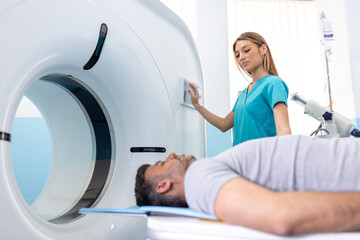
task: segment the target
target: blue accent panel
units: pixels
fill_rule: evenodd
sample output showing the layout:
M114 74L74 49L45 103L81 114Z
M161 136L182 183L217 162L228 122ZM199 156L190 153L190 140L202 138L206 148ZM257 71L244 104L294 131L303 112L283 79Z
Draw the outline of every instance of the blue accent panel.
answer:
M124 215L135 214L153 214L171 216L185 216L199 218L214 220L218 220L216 216L211 215L201 212L193 210L189 208L177 207L155 206L132 206L134 207L115 209L117 208L84 208L80 209L79 213L102 213L109 214L107 213Z
M212 157L232 147L231 136L231 130L228 131L224 133L212 125L210 123L206 122L207 134L207 155L208 157Z
M360 118L355 118L353 119L352 120L352 121L356 126L359 130L360 128Z
M41 118L15 118L12 134L12 141L11 145L12 161L15 177L19 188L26 202L27 202L30 206L40 193L44 186L48 177L52 160L52 147L49 132L45 121Z

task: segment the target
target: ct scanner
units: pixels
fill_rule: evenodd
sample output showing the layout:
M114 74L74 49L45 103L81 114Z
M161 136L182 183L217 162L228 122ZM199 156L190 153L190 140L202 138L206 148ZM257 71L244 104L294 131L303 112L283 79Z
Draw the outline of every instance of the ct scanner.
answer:
M199 58L191 36L181 20L157 0L94 0L59 0L55 1L37 0L2 0L0 4L0 27L1 33L0 56L0 103L0 239L144 239L146 230L144 217L121 217L81 215L77 211L83 207L128 207L135 204L133 188L136 170L139 165L164 159L171 151L189 153L202 158L205 154L204 122L196 112L187 105L183 95L185 79L202 87L202 74ZM19 103L24 96L31 100L40 111L49 129L53 148L52 165L46 185L34 203L28 206L18 188L12 168L11 143L12 126Z
M110 208L125 208L135 204L133 189L136 170L139 165L164 159L170 151L194 154L197 158L204 157L206 151L204 121L192 108L186 93L188 80L203 88L201 65L197 52L189 31L180 19L157 0L53 0L2 0L0 4L0 28L2 35L0 47L0 197L0 239L229 239L278 239L278 237L244 228L180 217L165 217L140 215L134 216L119 216L108 214L79 214L78 210L83 207ZM12 163L11 142L14 119L20 102L24 96L30 99L40 111L49 129L53 149L51 169L45 186L35 201L29 206L24 199L15 179ZM358 234L327 234L326 239L358 239ZM300 237L302 239L323 239L323 234Z

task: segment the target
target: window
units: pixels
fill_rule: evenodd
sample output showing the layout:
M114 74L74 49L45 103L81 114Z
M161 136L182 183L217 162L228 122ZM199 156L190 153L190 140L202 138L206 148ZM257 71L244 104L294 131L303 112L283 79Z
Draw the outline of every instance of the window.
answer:
M238 92L244 89L248 84L236 67L232 51L232 45L235 39L242 33L248 31L252 31L260 33L266 40L271 50L279 75L288 85L290 94L297 92L304 97L308 99L312 99L324 106L328 105L327 83L324 52L320 42L321 36L319 28L319 14L316 8L316 4L314 0L228 0L223 4L227 4L229 72L230 92L230 102L231 110L235 103ZM303 107L290 100L292 99L290 95L288 100L290 124L293 134L301 134L308 135L319 126L319 122L308 116L303 113ZM197 24L196 13L197 1L191 0L160 0L181 17L188 26L196 41L200 31L196 31ZM197 41L197 45L202 44Z
M230 90L230 103L234 106L237 96L237 92L247 87L248 83L237 69L234 59L232 49L232 45L235 40L241 33L249 31L257 32L265 38L271 50L279 75L288 85L290 94L297 92L306 98L315 100L324 105L328 102L325 71L324 64L324 52L320 43L319 22L319 17L316 11L316 6L315 1L263 0L228 0L229 60ZM294 134L303 134L308 135L317 128L319 122L304 114L301 106L288 99L290 125Z

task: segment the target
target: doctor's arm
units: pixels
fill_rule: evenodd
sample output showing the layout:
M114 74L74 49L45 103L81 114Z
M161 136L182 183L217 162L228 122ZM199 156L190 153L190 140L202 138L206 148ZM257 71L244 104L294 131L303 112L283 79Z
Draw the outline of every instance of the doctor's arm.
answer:
M190 86L193 90L194 92L193 94L190 90L189 92L191 96L191 100L193 105L198 112L211 124L223 132L225 132L230 129L234 126L234 112L232 111L224 118L218 116L212 113L204 107L199 104L199 102L200 96L197 88L194 84L190 84Z
M288 110L287 105L283 102L280 102L276 103L273 109L273 111L275 123L277 135L280 136L284 135L291 134L291 131L289 121Z
M284 236L296 235L317 232L331 232L354 231L360 229L360 193L291 192L286 192L280 193L271 191L241 178L237 178L228 182L222 187L217 196L215 203L215 213L217 217L231 224L239 225L274 234Z

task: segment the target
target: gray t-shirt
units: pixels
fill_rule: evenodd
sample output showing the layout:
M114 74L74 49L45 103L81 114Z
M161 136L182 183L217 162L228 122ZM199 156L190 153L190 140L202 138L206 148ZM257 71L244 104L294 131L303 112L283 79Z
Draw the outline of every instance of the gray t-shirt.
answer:
M190 208L214 215L214 205L217 194L224 184L234 178L241 177L262 186L275 191L360 191L360 139L339 139L335 138L329 139L296 135L287 135L287 136L258 139L248 141L234 147L212 158L198 160L191 164L185 175L185 197Z

